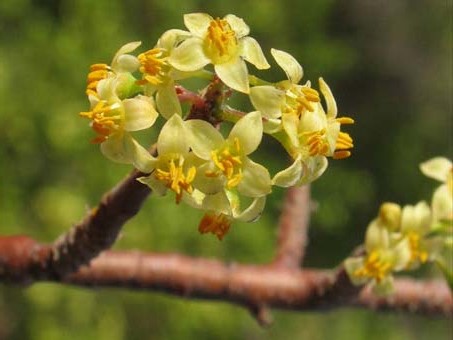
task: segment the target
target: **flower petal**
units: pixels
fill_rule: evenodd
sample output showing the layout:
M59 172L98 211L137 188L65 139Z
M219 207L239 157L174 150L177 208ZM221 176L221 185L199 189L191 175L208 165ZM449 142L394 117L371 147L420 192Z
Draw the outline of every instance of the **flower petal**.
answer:
M153 194L155 194L159 196L164 196L166 193L168 189L163 183L163 182L155 178L154 174L150 174L149 176L136 178L138 181L143 184L148 186L153 192Z
M134 98L130 99L126 99L123 101L124 113L124 129L127 131L136 131L145 129L153 125L157 118L158 114L154 107L154 102L150 97L139 95Z
M226 215L232 215L231 210L230 203L224 191L223 191L213 195L207 195L203 201L203 209L207 211L213 211L218 213L222 213Z
M173 114L181 115L182 111L180 103L174 88L174 83L170 81L167 85L159 87L156 96L156 104L158 109L162 116L168 120Z
M373 287L373 293L374 293L379 296L386 296L391 295L394 291L394 280L392 275L389 275L385 277L379 282L375 282L375 284Z
M205 121L201 120L189 120L185 123L187 129L189 133L190 146L195 154L196 155L201 158L207 160L211 159L211 152L221 147L224 143L224 139L221 133L216 129L209 123Z
M235 137L240 141L241 152L245 155L249 154L256 150L261 142L263 133L263 126L261 114L259 111L255 111L249 113L244 116L235 124L230 133L228 139L229 143L234 143Z
M255 198L251 204L244 210L240 212L236 210L233 211L233 217L238 220L240 221L247 222L253 222L257 220L261 215L264 209L266 201L266 196L262 196L262 197Z
M324 82L323 78L319 78L319 82L320 90L323 95L326 102L327 108L327 113L326 113L328 118L335 118L337 115L337 111L338 113L336 102L334 97L329 87L325 81Z
M159 135L157 142L157 148L159 156L167 154L181 154L183 155L189 152L189 146L187 129L185 128L184 123L182 119L179 115L173 115L164 125Z
M272 180L272 184L280 187L284 187L284 188L293 186L297 184L301 177L302 173L302 167L300 155L290 166L283 170L279 172L274 176Z
M365 247L368 253L369 253L375 250L388 248L390 244L390 238L388 229L381 224L378 219L373 219L375 220L371 221L367 228L365 239Z
M243 159L243 170L242 174L243 176L238 186L238 191L243 195L249 197L260 197L269 194L271 191L271 185L272 185L269 172L265 167L259 164L254 162L248 158Z
M123 55L133 51L141 45L141 41L134 41L136 42L131 42L124 45L117 51L113 59L111 65L115 70L118 65L118 58Z
M392 250L393 260L393 269L394 271L398 271L406 269L408 264L410 263L412 251L411 253L411 247L408 239L406 238L405 238L399 242Z
M368 278L364 276L359 276L355 274L357 271L364 267L364 257L353 257L351 258L347 258L344 262L344 266L347 273L351 281L354 285L362 285L369 281L369 278Z
M245 60L254 65L257 69L261 70L270 68L270 66L266 59L260 46L258 42L253 38L249 37L245 37L240 40L240 45L242 50L241 55Z
M410 232L415 232L420 235L426 234L429 230L431 222L431 212L429 207L426 202L422 201L415 206L407 205L402 209L401 222L401 232L405 233Z
M170 29L163 33L159 39L156 45L156 47L166 49L164 50L170 51L178 44L182 41L192 36L191 35L190 33L186 31L178 29Z
M210 176L205 176L206 172L214 172L218 170L214 167L212 162L207 162L197 167L197 173L193 182L193 186L195 187L205 194L209 194L210 195L215 194L223 190L225 186L225 180L224 176L216 176L218 177Z
M150 153L134 139L128 134L124 136L125 152L129 155L131 163L133 164L135 168L144 173L150 173L156 167L157 159L150 155Z
M131 164L132 161L130 156L125 147L124 138L124 133L111 134L108 139L102 143L101 142L100 149L104 156L113 161L119 163L127 164Z
M285 99L285 92L276 88L273 86L269 86L255 86L250 89L250 99L252 103L256 110L261 111L264 117L273 119L281 117L282 113L281 109Z
M185 14L184 17L184 23L185 25L191 33L197 37L203 38L206 33L211 21L214 19L209 15L205 13L191 13L189 14Z
M209 63L210 63L210 59L206 56L203 50L202 44L202 40L198 38L189 38L183 42L172 51L168 60L170 64L174 67L179 70L188 72L198 70L202 68Z
M311 157L306 160L302 163L303 169L303 175L298 184L299 185L309 184L319 178L325 171L327 169L328 163L327 157L323 156L314 156L316 157Z
M221 64L215 65L214 66L215 71L218 76L226 85L235 90L248 94L250 90L249 87L248 75L248 71L245 63L242 59L238 57L229 62Z
M432 198L432 212L434 221L445 220L453 220L453 194L452 189L447 185L445 184L438 187L435 191Z
M271 53L277 63L283 70L286 74L289 80L294 84L298 84L301 79L302 79L303 75L303 71L302 67L293 56L286 52L272 48Z
M448 174L452 169L452 162L448 159L444 157L436 157L420 164L420 169L423 174L429 177L437 180L441 182L446 182Z
M235 31L237 38L241 38L244 37L250 33L250 29L248 25L245 23L243 19L236 16L232 14L227 14L224 18L228 23L231 27L233 31Z
M134 72L140 67L140 63L137 57L131 55L125 54L121 55L117 58L117 64L115 68L116 72Z

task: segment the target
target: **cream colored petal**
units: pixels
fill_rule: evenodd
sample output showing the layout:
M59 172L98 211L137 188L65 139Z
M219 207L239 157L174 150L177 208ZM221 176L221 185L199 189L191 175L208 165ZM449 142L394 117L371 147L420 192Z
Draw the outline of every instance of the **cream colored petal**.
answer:
M303 170L303 174L300 180L296 185L303 185L308 184L314 181L320 177L325 171L327 169L328 163L327 157L323 156L316 156L314 157L310 157L304 161L302 163Z
M203 201L203 209L207 211L211 211L224 214L230 216L232 215L230 204L230 203L224 191L223 191L213 195L206 195Z
M158 160L152 156L151 156L149 152L134 139L128 134L124 136L124 140L125 152L129 155L131 163L133 164L135 168L144 173L148 173L152 172L155 168Z
M178 29L170 29L163 33L159 39L156 45L156 47L166 49L164 50L170 51L178 44L182 41L192 36L191 35L190 33L186 31Z
M165 196L166 193L168 189L161 181L157 180L154 176L154 174L145 177L141 177L137 178L138 181L143 184L148 186L156 196Z
M298 133L298 127L299 121L298 117L294 114L284 114L282 117L282 126L286 133L288 137L292 147L295 149L299 148L300 145Z
M242 178L238 186L239 193L245 196L250 197L260 197L269 194L271 191L271 184L272 186L270 175L267 169L263 166L247 158L243 159L243 167Z
M393 261L393 271L398 271L406 269L411 259L411 249L409 241L407 238L403 238L400 242L396 244L392 250Z
M284 103L285 99L285 92L281 90L277 89L273 86L269 86L255 86L250 89L250 99L252 103L256 110L261 111L264 117L273 119L281 117L282 113L282 107Z
M173 82L166 85L159 88L156 95L156 104L159 111L162 115L167 120L174 114L182 115L182 111L181 106L179 100L175 91Z
M196 189L194 189L192 193L190 195L186 193L185 192L182 198L183 201L190 206L196 209L203 209L203 200L205 199L206 195L202 193L202 192Z
M122 54L124 55L120 55L117 59L117 63L116 70L118 72L135 72L140 67L140 63L137 57L130 55L126 54Z
M452 162L448 159L444 157L436 157L420 164L420 169L424 175L437 180L441 182L446 182L449 172L451 172L453 167Z
M215 194L223 190L225 186L225 178L220 172L218 177L206 176L206 172L210 173L215 172L218 170L213 164L212 162L207 162L197 167L197 173L192 185L202 192L209 195Z
M164 125L159 135L157 142L157 148L159 156L169 154L180 154L184 155L188 153L190 148L188 138L188 134L187 130L184 125L182 118L178 115L173 115Z
M234 143L236 137L239 141L242 154L247 155L251 153L256 150L261 142L263 133L263 126L261 113L259 111L255 111L249 113L244 116L235 124L230 133L228 139L229 143Z
M282 130L283 129L282 124L280 119L267 119L263 121L263 131L268 134L274 134Z
M117 67L118 58L122 55L129 53L133 51L141 45L141 41L134 41L136 42L131 42L124 45L117 51L112 61L112 66L115 70L116 65Z
M232 14L227 14L224 18L228 23L231 27L233 31L235 31L237 38L241 38L244 37L250 33L250 29L248 25L245 23L243 19L236 16Z
M422 201L415 206L408 205L403 207L401 218L401 232L405 233L410 232L414 232L420 235L424 235L429 231L431 222L431 212L429 207L426 202Z
M128 164L132 163L131 155L127 151L125 146L124 133L111 134L108 139L102 143L101 142L100 149L104 156L113 161L119 163Z
M431 206L432 206L433 219L434 221L445 220L453 220L453 190L447 185L445 184L438 187L433 194Z
M279 172L273 177L272 181L273 185L279 186L284 188L294 186L300 180L302 173L302 166L301 161L299 156L289 167Z
M248 75L248 71L245 63L242 59L238 57L233 59L232 61L224 64L214 65L215 72L218 76L225 84L231 88L240 92L248 94L250 90L249 88Z
M294 84L298 84L301 79L302 79L303 75L303 71L302 66L298 63L296 59L288 53L280 50L275 49L271 49L271 53L277 63L283 70L286 74L289 80Z
M386 249L390 246L390 237L388 229L381 224L380 224L378 219L373 219L375 220L371 221L367 228L365 239L365 247L368 253L369 253L375 250Z
M130 99L126 99L123 101L124 115L124 127L126 131L135 131L142 130L148 128L154 124L158 116L158 114L154 107L154 103L152 99L146 96L139 95L134 98Z
M210 59L206 56L203 50L202 44L202 40L198 38L189 38L176 47L172 52L168 60L170 64L178 70L188 72L198 70L202 68L206 65L210 63Z
M238 220L241 221L250 223L255 221L261 216L265 206L266 200L266 196L262 196L262 197L255 198L251 204L244 210L241 212L237 210L233 211L233 217Z
M266 59L260 46L258 42L253 38L249 37L245 37L240 40L241 55L245 60L254 65L257 69L261 70L270 68L270 66Z
M205 121L201 120L187 120L186 123L186 127L189 133L189 140L190 146L195 154L199 157L206 160L211 160L211 152L219 148L223 145L225 141L221 133L216 129L209 123Z
M353 257L351 258L347 258L344 262L344 266L347 273L351 282L355 285L362 285L368 282L369 278L361 276L357 276L355 273L364 267L364 257Z
M185 14L184 17L184 23L185 25L192 34L198 37L203 38L206 33L211 21L214 19L209 15L205 13L191 13L189 14Z
M327 108L327 117L330 118L335 118L337 115L337 107L335 99L329 87L325 81L324 82L323 78L319 78L319 82L320 90L323 95L326 102Z

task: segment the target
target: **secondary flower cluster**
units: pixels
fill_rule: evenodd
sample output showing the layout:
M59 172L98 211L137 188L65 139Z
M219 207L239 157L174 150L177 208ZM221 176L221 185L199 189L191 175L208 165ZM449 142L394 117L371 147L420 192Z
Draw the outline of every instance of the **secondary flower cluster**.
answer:
M412 270L427 262L434 262L438 264L447 276L452 274L445 262L443 253L447 252L451 256L453 241L453 168L450 160L440 157L436 157L420 165L420 169L427 176L435 179L443 183L434 192L430 206L424 201L419 202L415 206L407 205L402 208L397 204L388 202L381 205L378 216L368 225L365 240L365 252L363 256L348 258L345 262L345 267L352 282L358 285L371 282L376 293L381 294L390 294L393 289L393 278L392 273L404 270Z
M310 183L322 175L328 164L327 157L338 159L347 158L353 145L351 137L340 130L341 124L353 124L353 119L346 117L338 118L335 100L328 86L323 79L319 79L320 94L310 83L300 84L303 74L302 68L295 58L283 51L272 49L271 54L276 62L286 74L287 79L274 83L267 82L249 74L246 61L262 70L270 67L258 42L249 35L249 28L242 19L230 14L221 19L202 13L194 13L183 16L187 30L171 29L162 34L153 48L137 55L132 54L142 43L132 42L120 47L110 64L93 64L88 75L87 94L91 105L89 111L79 114L89 119L96 136L92 142L100 144L102 153L112 161L134 165L139 170L148 175L138 179L158 194L164 196L169 189L176 194L176 204L182 201L206 212L199 226L200 233L212 232L221 240L234 220L253 221L260 216L273 185L285 187ZM264 133L277 139L293 160L289 166L272 176L264 166L253 161L249 156L260 146ZM133 132L152 128L159 116L166 120L157 138L157 154L152 155L132 136ZM231 108L225 102L233 90L248 95L256 111L246 112ZM201 78L210 82L204 90L188 91L181 82L188 78ZM226 120L234 124L227 136L222 135L218 126ZM184 114L181 104L185 100L193 104L190 110ZM326 111L321 104L321 94L326 102Z

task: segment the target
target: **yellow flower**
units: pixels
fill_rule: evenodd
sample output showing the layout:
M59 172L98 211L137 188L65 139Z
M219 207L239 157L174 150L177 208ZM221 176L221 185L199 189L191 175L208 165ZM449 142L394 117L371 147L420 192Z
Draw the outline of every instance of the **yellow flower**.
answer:
M142 43L138 41L137 42L133 42L123 45L116 53L110 65L103 63L97 63L90 66L90 71L87 78L87 87L86 92L89 97L91 96L98 97L98 92L97 87L100 81L109 77L118 77L122 82L118 82L116 90L122 92L123 82L125 86L130 86L136 80L129 73L136 71L140 65L138 59L134 56L128 54L136 49Z
M98 134L91 142L100 144L102 153L108 158L116 162L129 164L133 164L137 167L142 162L142 157L146 157L147 151L142 147L130 136L129 132L141 130L151 127L157 119L158 114L154 107L154 103L152 99L148 97L139 95L134 98L121 100L116 94L117 78L108 78L100 81L98 85L98 95L90 97L91 105L91 110L86 112L81 112L80 116L90 119L92 129Z
M365 250L366 252L364 256L349 258L345 260L344 265L347 272L352 283L356 285L361 285L367 283L371 283L375 292L382 295L390 294L393 289L393 278L392 273L406 268L411 258L411 251L408 239L399 237L390 232L388 228L384 225L382 220L378 217L368 225L365 241Z
M169 58L170 64L181 71L193 71L198 70L209 64L213 64L215 72L222 81L228 86L238 91L245 93L249 93L249 88L248 71L244 59L254 65L259 69L266 69L270 67L265 58L259 45L256 40L248 36L250 30L243 20L234 15L230 14L226 16L222 19L218 18L215 19L204 13L193 13L184 15L184 21L186 26L191 34L191 37L185 40L178 46L174 49Z

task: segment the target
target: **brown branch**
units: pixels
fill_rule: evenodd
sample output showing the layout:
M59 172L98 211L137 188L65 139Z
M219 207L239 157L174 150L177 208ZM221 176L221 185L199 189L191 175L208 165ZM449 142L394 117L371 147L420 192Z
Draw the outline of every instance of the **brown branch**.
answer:
M383 310L397 310L434 315L453 315L453 299L448 287L444 282L438 281L419 282L411 279L398 279L395 283L395 294L388 298L375 297L369 289L349 289L350 285L340 274L335 279L331 272L318 270L304 270L280 268L273 266L260 266L233 264L227 265L215 260L200 259L174 254L148 254L137 252L106 252L92 262L89 267L84 267L77 273L71 275L64 281L75 285L105 287L121 287L161 291L189 298L213 299L236 303L250 308L255 316L265 324L269 322L267 307L275 307L284 309L303 310L329 309L345 306L355 306ZM343 293L353 291L357 293L347 295Z
M101 252L111 247L124 223L138 212L139 208L151 191L148 187L136 181L136 178L144 174L134 171L109 192L104 195L98 206L92 209L83 220L55 241L53 245L41 245L28 237L15 237L14 242L9 238L0 238L0 265L10 263L10 270L6 271L0 267L0 279L27 282L39 279L59 280L68 274L77 270L82 265L87 264Z
M274 265L290 268L295 268L299 267L305 254L305 249L308 242L307 236L310 213L310 189L308 185L305 186L288 188L282 213L280 217L279 226L277 253L274 261Z
M352 286L342 270L335 275L331 271L291 269L269 265L255 265L227 264L214 260L192 258L176 254L150 254L138 252L105 252L77 272L63 278L45 272L38 276L25 273L33 267L28 264L36 262L35 256L41 248L50 248L25 237L1 237L0 242L0 281L8 281L12 283L24 283L23 278L27 277L84 286L105 287L117 287L163 291L168 293L185 297L220 300L234 303L247 307L261 323L268 324L270 320L267 307L298 310L307 310L330 309L343 306L357 306L382 310L398 310L435 315L442 314L453 315L453 298L448 288L444 282L419 282L407 279L395 280L396 293L390 298L377 298L368 289L362 290Z

